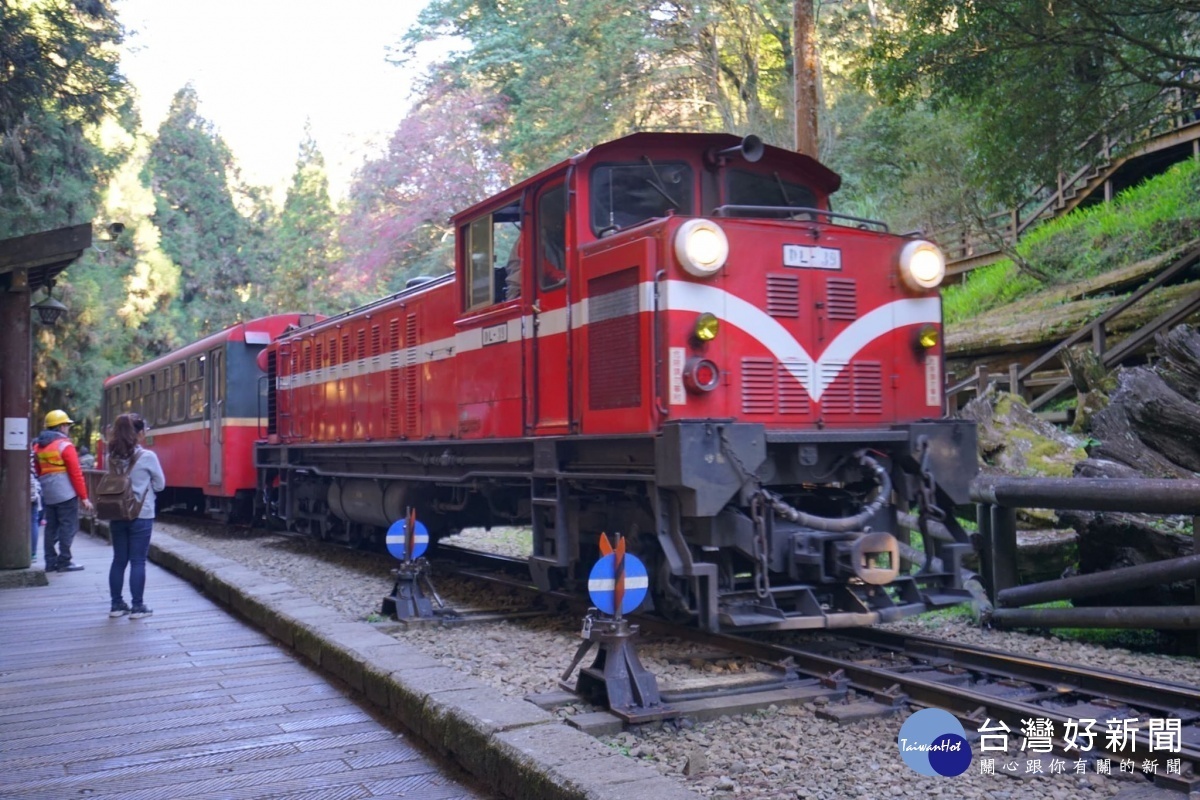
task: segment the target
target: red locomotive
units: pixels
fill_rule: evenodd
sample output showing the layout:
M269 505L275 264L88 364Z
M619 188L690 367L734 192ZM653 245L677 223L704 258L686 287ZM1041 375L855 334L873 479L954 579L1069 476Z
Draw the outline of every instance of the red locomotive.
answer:
M160 507L181 504L223 518L250 517L256 489L253 449L255 442L265 436L266 384L256 360L259 353L285 330L311 324L319 318L313 315L284 314L257 319L237 325L105 380L102 416L104 431L121 413L139 412L151 427L147 439L162 463L168 486L158 501ZM103 443L97 454L103 460Z
M267 519L323 538L357 542L376 537L412 505L435 539L468 526L529 525L533 535L532 576L543 589L585 581L599 531L623 532L650 569L650 593L658 612L707 627L790 628L861 625L962 599L960 560L971 545L946 509L964 501L977 464L973 426L943 419L940 283L945 259L931 242L890 234L884 225L832 212L829 199L840 178L809 157L726 135L645 133L597 146L456 215L456 271L355 310L282 335L266 348L268 435L255 451ZM900 573L898 512L917 512L929 561L916 576ZM933 518L946 523L937 537L927 530Z

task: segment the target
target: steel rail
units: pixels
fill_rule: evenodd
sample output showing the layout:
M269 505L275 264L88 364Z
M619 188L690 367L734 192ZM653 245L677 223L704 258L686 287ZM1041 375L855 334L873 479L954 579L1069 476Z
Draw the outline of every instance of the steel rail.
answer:
M895 634L875 629L824 630L820 633L876 647L894 648L897 655L917 660L918 664L899 664L894 668L867 665L854 660L818 654L794 645L785 645L734 634L715 634L641 614L632 617L644 632L679 638L774 664L785 663L831 687L847 685L883 704L898 707L908 704L945 709L969 725L980 726L988 719L1008 724L1014 738L1020 734L1023 719L1048 719L1059 732L1071 721L1070 708L1053 708L1046 701L1069 700L1073 695L1107 701L1134 709L1179 718L1184 726L1200 722L1200 691L1191 687L1101 671L934 640ZM1132 751L1109 751L1102 746L1104 732L1097 732L1094 747L1090 751L1069 750L1061 737L1055 737L1053 752L1066 758L1108 758L1118 761L1130 756L1145 758L1151 751L1182 760L1182 775L1155 774L1155 785L1182 792L1200 788L1200 744L1193 744L1186 730L1179 751L1152 751L1147 730L1135 731ZM1005 694L993 694L977 686L954 685L960 676L981 674L1004 688ZM588 603L577 595L557 592L549 594L576 613L586 613ZM527 589L529 583L468 570L458 574ZM472 554L479 564L481 554Z
M982 647L876 629L859 629L851 631L836 631L835 636L859 644L890 649L899 654L922 658L945 659L960 667L1018 680L1055 687L1060 692L1069 691L1115 699L1133 706L1147 707L1183 717L1185 713L1200 721L1200 688L1183 684L1081 667L1051 660L1031 658Z

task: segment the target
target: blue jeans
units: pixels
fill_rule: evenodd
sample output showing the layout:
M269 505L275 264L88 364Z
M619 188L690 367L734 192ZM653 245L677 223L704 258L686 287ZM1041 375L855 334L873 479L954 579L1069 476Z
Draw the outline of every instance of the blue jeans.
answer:
M146 562L148 557L153 519L139 519L130 521L110 521L110 532L113 549L113 559L109 575L109 584L112 603L123 602L123 586L126 567L129 566L129 582L132 598L132 603L135 607L143 604L146 572Z
M44 556L47 569L54 569L71 564L71 545L79 526L79 497L74 497L69 500L59 503L45 505L46 525L44 537Z
M37 545L39 529L39 517L41 512L36 502L31 502L31 557L36 558L37 552Z

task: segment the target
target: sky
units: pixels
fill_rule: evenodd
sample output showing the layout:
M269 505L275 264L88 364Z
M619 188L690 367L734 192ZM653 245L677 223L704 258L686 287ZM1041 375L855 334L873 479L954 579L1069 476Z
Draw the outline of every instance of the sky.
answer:
M344 197L352 172L369 152L377 152L410 106L410 88L423 69L399 67L385 62L386 47L397 44L425 4L423 0L176 0L115 0L114 5L129 33L121 60L123 72L137 90L144 128L153 133L165 117L174 93L191 81L200 100L200 114L213 123L237 159L245 182L272 187L281 201L292 178L307 118L326 161L334 199Z

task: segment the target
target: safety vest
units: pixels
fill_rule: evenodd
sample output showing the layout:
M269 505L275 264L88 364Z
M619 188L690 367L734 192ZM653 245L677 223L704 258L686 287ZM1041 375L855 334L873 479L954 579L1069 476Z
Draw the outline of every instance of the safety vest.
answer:
M54 441L43 447L35 446L35 451L37 462L37 472L39 477L60 473L67 473L66 463L62 453L64 448L71 445L70 439L62 438Z

